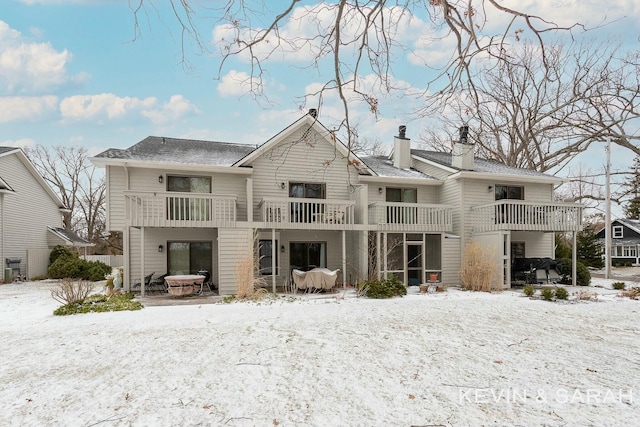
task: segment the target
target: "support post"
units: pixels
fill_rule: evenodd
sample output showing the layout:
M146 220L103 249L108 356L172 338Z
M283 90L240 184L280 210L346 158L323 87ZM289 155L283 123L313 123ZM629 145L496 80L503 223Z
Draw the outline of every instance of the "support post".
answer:
M276 291L276 254L277 256L276 233L275 228L272 228L272 254L271 252L272 260L272 265L271 269L272 275L272 291L275 295Z
M342 267L343 275L342 273L343 279L343 290L346 289L347 270L346 269L347 264L346 263L346 231L342 229L341 233L342 243Z
M572 243L572 286L577 286L577 232L573 230Z
M611 254L611 210L610 187L610 165L611 143L611 137L607 136L606 159L606 188L605 233L605 278L610 280Z
M140 227L140 238L141 240L140 245L140 249L141 253L140 254L141 264L140 266L141 270L140 274L141 286L141 297L145 297L146 288L145 279L145 249L144 245L145 227Z

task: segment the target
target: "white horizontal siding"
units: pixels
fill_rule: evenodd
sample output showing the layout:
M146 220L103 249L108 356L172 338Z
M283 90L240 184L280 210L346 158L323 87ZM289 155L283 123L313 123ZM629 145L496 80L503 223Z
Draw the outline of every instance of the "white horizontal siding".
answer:
M236 273L239 261L248 256L252 256L253 234L253 230L248 228L220 228L218 236L218 265L219 295L229 295L237 293Z
M460 247L461 239L457 238L444 238L442 245L442 283L448 286L456 286L460 285L460 280L461 252Z
M3 233L2 240L4 248L2 258L22 258L20 275L27 275L27 250L34 249L48 249L48 227L62 227L62 216L57 205L46 190L20 159L17 154L9 154L0 157L0 175L13 189L16 193L5 193L3 199ZM0 260L3 272L6 265L4 259Z
M511 242L525 242L525 257L530 258L555 258L555 248L554 233L530 232L523 232L513 231L511 235Z
M107 216L107 229L111 231L124 231L125 223L125 205L124 192L126 189L126 176L124 167L106 166L107 188L106 208Z

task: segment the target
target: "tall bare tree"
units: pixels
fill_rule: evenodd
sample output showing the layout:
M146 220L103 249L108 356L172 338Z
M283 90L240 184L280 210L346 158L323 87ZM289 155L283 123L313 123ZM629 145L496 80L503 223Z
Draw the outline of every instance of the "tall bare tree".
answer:
M476 76L474 72L476 61L489 55L500 63L510 59L499 54L525 35L537 40L542 64L546 65L548 60L543 36L546 32L576 28L580 25L561 27L549 19L507 7L498 0L406 0L398 3L385 0L339 0L304 6L300 0L281 2L266 2L262 0L228 0L219 7L198 7L196 3L185 0L169 0L173 21L177 23L182 39L182 47L192 41L201 51L210 49L200 30L202 24L197 13L213 19L215 45L220 56L218 78L235 57L245 62L248 73L246 87L255 97L261 97L269 74L269 66L287 57L294 57L302 52L309 58L308 67L318 69L318 75L326 75L323 70L330 69L330 75L313 96L321 104L327 91L337 93L344 117L338 128L346 129L349 146L353 137L350 105L365 104L374 115L380 107L378 94L394 91L394 56L406 49L402 31L409 25L419 23L423 41L433 49L449 45L449 59L443 64L424 58L425 70L435 77L425 77L425 92L417 95L423 97L426 107L442 101L461 88L474 88ZM155 0L129 0L135 21L136 36L141 32L140 22L162 13ZM168 17L159 16L164 23ZM496 28L495 22L503 23Z
M100 243L105 229L105 201L106 189L104 177L97 173L96 168L87 161L87 149L79 147L56 146L52 148L39 145L34 148L25 150L26 154L35 166L38 171L59 196L70 212L63 213L63 225L66 230L72 231L94 243Z
M640 117L638 107L640 100L639 76L640 64L638 50L619 56L620 46L611 42L598 46L590 42L576 44L557 43L547 47L544 64L539 46L530 44L504 50L502 62L490 57L482 62L474 77L474 86L460 91L457 97L450 98L440 120L450 129L456 129L462 122L470 125L479 154L512 166L523 167L544 172L557 172L563 168L578 154L585 151L593 142L601 142L612 135L614 142L636 153L640 152L640 148L633 141L634 136L626 133ZM421 137L426 145L437 150L449 150L452 138L440 129L432 130Z

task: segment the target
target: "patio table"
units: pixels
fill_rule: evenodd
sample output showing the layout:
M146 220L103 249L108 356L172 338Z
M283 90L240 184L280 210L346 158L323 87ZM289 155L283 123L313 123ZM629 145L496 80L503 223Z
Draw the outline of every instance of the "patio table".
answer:
M205 276L201 275L174 275L170 276L166 276L165 281L167 282L169 295L180 296L196 293L196 290L201 291L202 286ZM201 285L199 290L197 285Z

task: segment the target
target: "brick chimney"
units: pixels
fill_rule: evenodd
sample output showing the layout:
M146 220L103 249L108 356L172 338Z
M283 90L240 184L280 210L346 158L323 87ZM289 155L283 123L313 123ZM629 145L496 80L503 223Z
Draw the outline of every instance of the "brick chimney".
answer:
M473 170L474 166L474 144L468 142L468 132L469 128L466 125L459 128L459 141L454 144L452 151L452 166L459 169L469 170Z
M394 144L393 161L394 167L405 169L409 169L411 166L410 139L406 137L406 126L402 124L399 128L399 135L394 138Z

